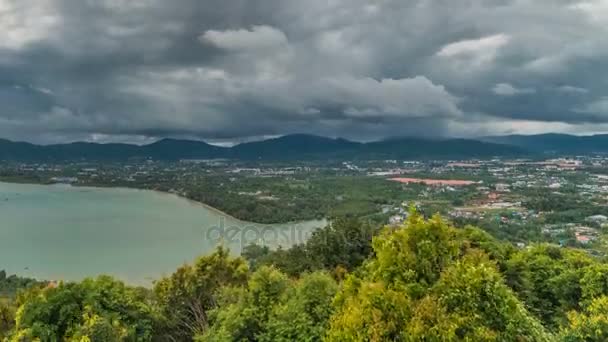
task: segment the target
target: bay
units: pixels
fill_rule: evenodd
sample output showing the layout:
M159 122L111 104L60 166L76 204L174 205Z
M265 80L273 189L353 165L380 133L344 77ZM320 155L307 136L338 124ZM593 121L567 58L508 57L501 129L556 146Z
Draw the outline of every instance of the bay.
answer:
M263 225L240 221L216 210L174 195L152 191L117 188L74 187L67 185L40 185L4 183L0 182L0 270L5 269L7 273L47 280L77 280L101 274L112 275L131 284L148 286L162 275L168 275L183 263L191 263L198 256L208 254L220 244L231 249L231 253L238 254L243 247L251 243L288 247L296 243L304 242L314 230L325 225L326 221L316 221L271 225Z

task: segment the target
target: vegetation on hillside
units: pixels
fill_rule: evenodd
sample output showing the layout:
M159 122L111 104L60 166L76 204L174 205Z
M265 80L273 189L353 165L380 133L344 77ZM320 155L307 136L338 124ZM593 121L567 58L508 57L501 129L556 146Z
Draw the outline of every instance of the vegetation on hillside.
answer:
M272 251L258 247L249 246L242 257L235 258L222 248L178 269L175 273L156 282L153 289L133 288L106 276L75 283L61 283L56 286L37 286L23 291L13 300L0 306L0 334L8 341L316 341L446 341L605 341L608 336L608 264L579 250L539 243L523 250L498 241L485 232L473 227L455 228L438 216L426 219L413 211L404 226L376 229L355 219L342 219L315 233L309 241L292 249Z

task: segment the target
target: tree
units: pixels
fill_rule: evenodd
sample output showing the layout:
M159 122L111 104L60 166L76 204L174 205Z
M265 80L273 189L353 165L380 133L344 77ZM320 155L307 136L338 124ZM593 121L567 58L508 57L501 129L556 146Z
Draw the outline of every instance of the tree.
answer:
M211 328L205 333L196 338L201 341L319 341L324 336L331 313L331 303L337 290L337 285L331 276L326 273L320 272L305 274L302 278L295 282L290 281L285 275L275 268L265 266L253 273L246 287L229 288L224 290L218 308L213 311Z
M266 325L273 307L277 303L281 301L289 285L288 277L275 268L265 266L253 273L246 287L235 288L231 287L225 289L221 295L218 308L212 312L211 318L212 324L206 333L198 335L196 340L203 341L257 341L260 335L264 334Z
M326 228L315 231L306 244L307 253L317 259L322 267L330 270L340 266L348 270L353 270L364 262L372 254L372 248L371 244L373 235L377 232L377 229L368 224L356 218L343 217L334 219Z
M350 271L361 265L370 255L372 251L371 241L373 236L378 230L371 225L355 218L341 217L333 220L329 225L314 232L308 241L303 244L296 245L287 250L279 248L273 252L266 248L257 246L249 246L245 248L243 256L248 259L253 268L265 265L272 265L291 276L298 276L306 272L311 272L322 269L333 270L339 267Z
M263 265L266 260L271 252L270 248L266 246L262 246L251 244L252 245L245 246L241 252L241 256L246 259L249 263L250 268L253 270L257 269L259 266Z
M258 340L267 342L314 341L320 341L323 337L328 326L329 318L332 313L331 303L338 289L337 284L329 274L320 272L305 274L289 292L284 303L276 303L265 327L265 331Z
M154 290L164 321L161 328L162 334L176 340L191 340L194 335L202 333L207 329L209 323L208 312L216 306L217 294L223 286L232 286L245 284L248 276L248 267L246 261L241 258L232 258L227 250L220 247L213 254L199 258L193 265L184 265L169 277L162 279L155 284Z
M466 253L466 249L478 249L484 251L492 261L496 262L501 272L505 272L507 262L516 251L515 247L510 243L501 242L487 232L472 226L466 226L462 229L457 230L459 237L457 238L463 241L463 249L462 253Z
M26 340L56 341L61 340L115 341L124 340L151 341L153 336L153 329L157 318L144 290L127 287L123 283L106 276L102 276L96 279L87 279L80 283L68 283L42 289L32 289L17 300L20 305L16 315L13 339L17 341Z
M412 302L408 295L402 291L392 289L382 282L376 282L366 281L351 275L346 281L341 292L337 295L335 313L331 318L330 327L326 336L326 341L394 341L403 340L407 335L405 328L412 315L411 308Z
M582 278L580 280L582 291L582 299L588 303L601 296L608 295L608 264L595 264L584 269Z
M405 226L394 231L386 230L382 235L375 238L373 242L375 257L371 259L367 269L371 274L372 280L380 280L398 287L407 287L410 295L416 297L420 291L427 289L438 280L443 270L459 256L460 244L457 239L456 230L448 226L438 215L427 221L413 210Z
M412 339L486 341L490 340L503 341L549 341L551 338L539 321L531 315L504 282L494 263L490 262L485 254L479 251L467 255L444 271L438 283L433 287L428 296L420 302L407 329Z
M0 340L7 336L14 326L15 314L16 314L15 309L11 304L5 303L0 299Z
M574 250L564 249L554 245L540 244L514 254L507 264L505 272L505 277L508 284L526 304L530 311L546 325L552 328L557 326L558 322L565 317L566 312L578 308L579 302L582 298L583 292L581 281L588 267L597 263L583 252Z
M505 283L495 264L485 252L471 246L482 245L482 241L463 241L463 236L436 216L427 221L417 214L412 212L406 225L396 230L387 230L373 240L374 255L358 274L351 274L334 301L336 307L327 336L327 341L376 341L395 340L414 341L427 340L470 341L485 340L508 341L548 341L551 337L537 319L532 316Z
M572 311L568 314L569 325L561 329L560 336L562 341L567 342L583 341L590 342L608 341L608 296L602 296L593 300L589 306L582 312Z

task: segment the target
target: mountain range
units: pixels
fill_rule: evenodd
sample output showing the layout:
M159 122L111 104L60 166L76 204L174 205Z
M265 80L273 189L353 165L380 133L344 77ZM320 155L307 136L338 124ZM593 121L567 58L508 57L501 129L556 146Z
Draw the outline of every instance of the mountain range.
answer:
M604 134L583 136L549 133L551 134L529 135L512 135L480 138L480 140L493 143L504 144L515 146L525 149L532 152L537 152L561 154L579 154L602 153L608 153L608 135Z
M110 143L106 144L82 142L48 145L39 145L23 142L16 142L0 139L0 160L29 161L104 160L125 160L135 158L148 158L158 160L209 159L222 158L248 160L342 159L450 159L508 157L520 157L547 153L580 154L608 152L608 135L578 136L559 134L549 134L525 136L517 135L486 137L477 140L467 139L452 139L396 138L364 143L305 134L294 134L266 140L239 144L232 147L222 147L195 140L163 139L148 145L137 145Z

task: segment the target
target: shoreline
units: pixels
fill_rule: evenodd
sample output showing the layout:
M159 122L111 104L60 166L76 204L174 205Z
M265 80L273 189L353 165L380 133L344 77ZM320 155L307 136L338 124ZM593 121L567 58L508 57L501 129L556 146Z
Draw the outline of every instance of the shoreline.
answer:
M225 217L226 228L230 230L234 226L246 228L251 227L260 231L271 229L279 231L285 230L289 235L294 230L296 235L308 237L310 232L326 226L328 220L312 220L289 223L266 224L243 221L205 204L183 197L178 194L157 190L125 187L79 186L58 183L48 184L32 182L9 182L2 180L0 186L11 202L15 199L15 205L19 207L18 197L27 197L29 193L46 192L68 197L82 193L90 193L92 197L99 192L104 199L108 196L144 198L156 203L162 208L162 206L186 208L186 212L203 212L203 216L207 215L213 219L212 223L217 225L216 217ZM36 262L28 261L24 264L18 263L6 265L9 273L39 280L53 280L69 282L78 281L87 278L93 278L104 274L109 275L131 286L141 286L149 288L151 283L173 273L182 263L192 263L198 256L210 253L207 248L215 244L214 242L208 246L203 244L197 247L196 252L190 257L179 258L175 265L167 267L163 266L154 271L154 267L146 268L142 271L131 274L121 267L117 268L110 266L104 268L94 267L89 271L75 272L76 277L70 272L63 273L60 268L53 267L49 271ZM226 245L232 251L238 254L239 248ZM185 245L186 250L190 250L189 245ZM142 255L146 255L143 249ZM141 272L143 277L138 276ZM29 269L25 270L24 265ZM55 265L63 265L59 263Z
M265 226L292 225L313 221L324 222L324 226L328 222L326 218L322 219L315 219L296 221L269 223L264 223L242 220L219 209L202 202L197 201L178 194L160 190L131 187L121 186L101 186L81 185L77 185L66 183L39 183L24 181L26 182L13 182L0 179L0 183L43 186L61 186L70 187L76 189L106 190L111 189L137 191L142 191L149 192L186 201L195 206L201 206L218 214L225 216L230 219L245 224L249 224Z

